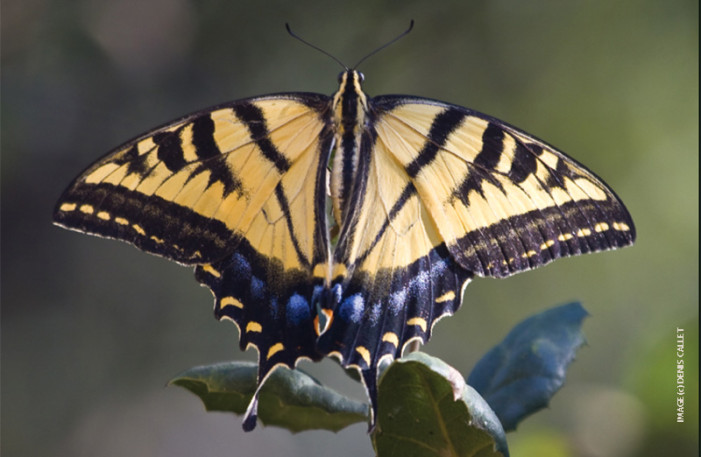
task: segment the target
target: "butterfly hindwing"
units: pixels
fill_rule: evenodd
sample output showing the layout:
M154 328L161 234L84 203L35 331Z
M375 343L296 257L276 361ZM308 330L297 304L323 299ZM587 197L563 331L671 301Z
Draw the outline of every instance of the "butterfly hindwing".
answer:
M365 176L354 181L366 183L351 199L352 205L342 226L334 256L331 285L331 298L326 304L333 312L333 320L328 328L321 336L319 345L323 352L336 353L343 361L344 365L352 365L362 369L375 366L383 356L399 356L405 344L412 339L427 340L433 323L436 319L453 313L460 304L462 284L472 275L452 260L426 207L403 169L392 156L381 139L369 132L361 147L358 174Z

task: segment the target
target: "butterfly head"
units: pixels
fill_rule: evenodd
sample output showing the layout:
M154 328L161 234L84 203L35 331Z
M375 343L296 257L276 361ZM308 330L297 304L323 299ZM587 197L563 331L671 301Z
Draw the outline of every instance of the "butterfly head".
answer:
M347 69L339 73L338 78L338 82L341 86L347 79L352 78L356 78L359 84L363 83L365 78L363 73L353 69ZM349 73L355 74L350 76Z
M339 92L345 94L346 98L354 94L358 94L362 93L362 85L364 81L364 75L360 71L353 69L348 69L338 74Z
M361 87L364 77L362 73L354 69L349 69L339 73L339 88L333 99L333 108L337 118L340 122L341 126L341 130L345 130L344 126L360 126L364 125L363 118L367 112L367 98Z

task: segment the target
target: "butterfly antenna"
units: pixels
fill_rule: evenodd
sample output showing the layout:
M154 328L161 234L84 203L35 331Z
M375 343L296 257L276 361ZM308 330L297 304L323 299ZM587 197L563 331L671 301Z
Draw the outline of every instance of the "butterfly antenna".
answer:
M284 23L289 34L294 38L298 40L304 44L322 53L331 58L342 66L345 70L349 70L347 66L337 58L333 55L321 48L307 41L296 34L292 30L288 23Z
M370 57L389 46L397 41L402 38L409 33L410 33L413 28L414 24L414 20L412 19L408 28L403 32L388 42L379 47L359 60L352 68L355 69L363 62Z

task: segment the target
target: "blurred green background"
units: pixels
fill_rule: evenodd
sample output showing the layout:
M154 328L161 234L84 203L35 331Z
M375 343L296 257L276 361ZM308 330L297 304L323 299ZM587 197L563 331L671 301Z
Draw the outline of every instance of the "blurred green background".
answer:
M693 0L533 1L242 2L218 0L138 0L116 1L3 0L2 11L2 454L6 456L255 456L372 455L363 423L340 432L292 433L262 426L249 434L242 433L239 417L205 413L197 398L176 387L163 387L170 378L190 366L232 359L255 359L255 353L238 351L235 326L213 320L211 293L197 286L191 271L119 243L76 234L51 226L52 207L65 186L87 165L123 141L180 115L228 100L281 91L334 92L339 65L290 38L283 22L350 65L416 20L413 33L363 64L368 94L405 93L450 101L499 117L560 147L603 177L625 201L639 229L637 246L619 251L562 260L548 267L506 280L476 279L467 289L462 310L439 324L427 349L467 374L479 357L523 317L577 298L592 313L583 326L589 340L568 372L568 381L547 409L528 419L508 438L513 456L697 456L698 438L698 2ZM676 423L676 327L686 330L686 423ZM345 377L336 364L326 361L301 366L342 392L363 399L363 390Z

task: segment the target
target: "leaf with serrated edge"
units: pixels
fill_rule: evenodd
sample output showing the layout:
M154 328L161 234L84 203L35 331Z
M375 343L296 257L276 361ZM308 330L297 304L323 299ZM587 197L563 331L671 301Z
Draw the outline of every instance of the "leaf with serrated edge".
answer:
M526 319L514 327L501 343L491 349L475 366L467 382L478 391L496 413L506 431L514 430L519 422L527 416L547 406L550 399L563 386L567 368L575 356L576 352L585 342L581 329L583 320L588 314L579 303L571 303L544 311Z
M484 457L509 456L503 429L487 404L473 389L466 385L459 372L439 359L419 352L415 352L392 363L381 376L379 384L377 425L371 436L378 457L406 456L421 457L459 457L467 456Z
M296 432L313 429L324 429L337 431L349 425L359 422L368 422L368 405L348 398L322 385L310 376L298 370L292 370L282 367L274 371L260 392L259 409L259 418L265 426L275 425ZM168 383L186 388L200 397L208 411L221 411L243 414L256 388L257 364L250 362L227 362L205 366L195 367L180 374Z

